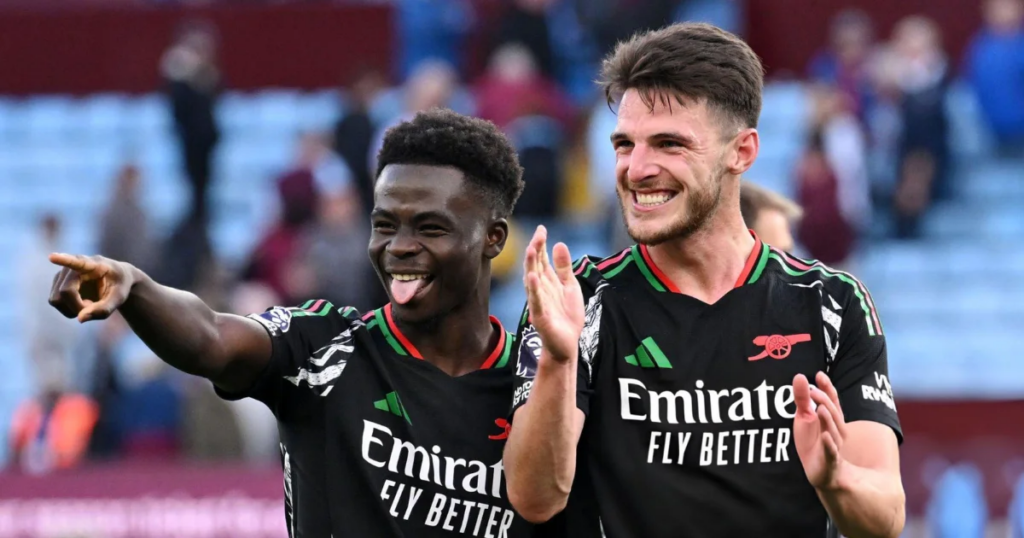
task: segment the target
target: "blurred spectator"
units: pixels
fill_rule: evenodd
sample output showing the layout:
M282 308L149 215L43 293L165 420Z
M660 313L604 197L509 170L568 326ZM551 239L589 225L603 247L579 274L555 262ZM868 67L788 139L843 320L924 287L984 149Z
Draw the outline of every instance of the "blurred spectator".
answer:
M491 121L503 129L508 127L511 122L521 117L539 115L557 119L564 127L568 127L574 114L572 105L558 86L540 71L530 50L518 43L509 43L497 49L490 60L487 73L478 82L476 88L478 116Z
M577 108L588 108L600 91L593 82L598 76L598 66L601 58L594 32L582 23L578 12L571 1L557 0L547 9L548 29L555 61L554 66L555 78Z
M352 187L353 179L353 174L345 161L332 149L330 137L326 133L311 132L301 135L299 145L299 168L309 170L312 174L318 191L326 193L336 193L346 191Z
M446 107L455 94L458 81L457 74L450 65L439 61L427 61L417 66L402 88L402 109L398 114L381 121L370 148L367 159L368 165L367 170L372 177L376 177L377 153L382 145L387 129L404 121L411 120L416 113L438 107ZM460 113L469 113L459 109Z
M152 253L151 239L148 235L147 219L140 200L140 171L138 167L130 163L124 165L118 173L115 183L115 189L112 197L104 211L102 217L99 244L99 253L105 256L132 264L145 270L149 270Z
M516 44L526 48L543 77L553 80L557 78L554 53L547 14L547 9L557 0L513 0L502 16L492 50L496 51L507 45Z
M543 220L556 218L560 208L562 189L565 182L563 160L566 147L564 129L552 118L540 115L520 117L506 126L506 130L518 153L519 160L523 170L524 190L516 205L514 216Z
M636 33L665 26L672 21L680 5L680 0L573 0L584 26L593 29L601 56L611 51L618 42L629 38Z
M673 18L673 22L706 22L743 37L745 33L744 14L744 8L745 0L681 0Z
M258 282L268 286L287 303L292 303L307 295L313 286L310 275L295 264L299 251L301 239L315 220L321 193L326 188L331 190L348 188L348 183L339 182L339 176L318 177L317 172L328 149L322 146L322 138L315 135L304 135L300 141L296 166L277 180L280 208L278 221L257 245L242 276L245 280Z
M853 114L864 121L874 98L870 74L870 66L874 49L874 30L870 19L866 13L856 9L849 9L838 13L831 23L829 47L814 56L808 68L809 78L813 81L839 88L849 98Z
M386 81L378 71L368 70L360 74L348 90L347 108L344 115L335 126L334 135L334 150L344 160L353 176L353 180L361 201L361 209L367 218L373 206L373 181L368 160L372 141L377 128L370 113L370 105L384 87Z
M338 267L351 265L352 260L366 260L369 235L369 225L359 208L359 201L353 191L342 191L323 196L318 205L318 219L303 239L302 253L298 257L298 261L313 274L314 286L305 297L326 299L337 305L353 306L365 311L378 307L387 302L386 295L369 263L355 265L351 271L337 271Z
M427 61L441 61L456 68L459 72L463 71L465 60L464 42L475 23L475 12L471 0L396 0L394 21L396 26L396 37L399 41L398 47L399 57L397 64L399 71L399 80L404 81L414 73L419 65Z
M740 202L740 208L746 226L754 231L762 241L785 252L793 252L795 246L791 228L793 224L799 221L802 215L802 211L800 207L790 200L783 196L758 185L744 180L741 185Z
M56 215L46 215L41 220L38 235L21 259L20 290L22 294L21 317L24 334L27 335L29 356L37 388L41 391L63 392L71 389L75 377L72 362L72 351L80 335L79 325L66 319L55 309L47 304L44 298L49 296L57 268L50 264L47 257L50 253L61 251L61 222Z
M242 442L243 457L249 462L264 462L273 461L280 457L279 438L277 420L265 405L251 397L232 402L226 402L234 417ZM268 287L254 283L244 283L236 286L231 299L230 311L239 315L262 312L275 305L281 305L281 299ZM203 383L212 395L209 384Z
M215 30L209 23L189 23L180 30L173 44L163 56L161 66L185 169L192 191L192 203L189 211L168 240L162 253L160 270L156 275L160 281L173 287L190 290L194 288L202 266L212 256L207 227L208 220L207 201L211 180L212 156L221 135L214 111L221 85L221 75L216 61L217 38Z
M853 249L857 238L870 220L870 200L866 161L867 149L862 127L850 110L849 98L843 91L827 86L816 86L810 92L812 111L811 138L807 149L798 166L797 179L797 201L805 212L798 228L799 241L808 249L810 256L829 264L838 265L846 261Z
M173 44L165 53L162 60L161 68L171 106L175 126L193 196L191 217L206 219L207 193L211 178L211 162L213 152L219 140L220 133L214 112L215 105L221 85L221 77L217 63L217 36L214 28L209 23L189 23L180 30Z
M810 257L839 268L846 262L853 250L855 241L855 233L852 225L843 215L839 207L839 181L826 153L823 127L819 125L814 128L807 148L798 166L797 179L797 201L804 210L803 218L799 222L797 235L800 242L807 250Z
M11 434L13 458L26 473L43 474L51 471L71 468L80 463L85 455L98 413L96 404L84 395L63 391L54 387L47 387L39 397L25 402L15 411Z
M162 362L128 326L125 320L116 313L104 322L105 342L118 389L115 404L104 410L113 413L112 419L119 438L119 449L122 455L132 457L169 457L177 452L179 445L179 432L182 416L182 397L179 380L186 376L171 369Z
M1020 0L988 0L984 5L985 27L974 37L967 54L967 76L977 96L982 112L994 135L1001 153L1020 157L1024 155L1024 3Z
M515 216L545 219L556 217L563 179L562 163L565 133L570 127L574 112L572 104L557 85L539 71L530 50L518 42L509 42L496 50L490 61L488 71L477 84L478 115L495 123L507 133L518 151L520 162L524 169L525 190L516 207Z
M924 17L915 16L902 19L895 28L891 45L884 61L880 79L884 91L898 93L901 127L898 154L897 183L893 203L896 220L895 236L901 238L911 238L919 235L919 220L931 204L933 198L944 199L950 195L948 176L949 169L948 122L946 107L946 99L950 78L947 58L941 47L940 31L934 22Z

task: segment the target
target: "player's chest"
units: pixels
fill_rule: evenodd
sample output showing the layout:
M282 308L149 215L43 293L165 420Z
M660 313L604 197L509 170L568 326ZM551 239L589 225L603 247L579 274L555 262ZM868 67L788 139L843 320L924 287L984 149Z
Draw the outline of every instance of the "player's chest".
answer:
M595 368L596 383L606 404L613 399L618 412L625 420L644 415L645 421L696 425L767 420L791 419L794 408L791 382L798 373L809 376L828 367L829 347L834 346L833 335L824 329L819 298L816 293L789 293L784 301L773 300L765 293L746 293L742 299L712 306L666 302L651 304L642 309L614 303L609 310L611 333L603 348L599 363Z
M373 463L381 461L379 454L403 456L407 445L412 444L422 449L431 457L486 461L489 465L500 460L503 445L508 433L506 417L512 392L511 375L498 376L483 372L474 373L465 378L451 378L424 365L407 365L388 357L381 359L352 360L334 394L327 399L328 419L334 431L349 442L359 442L361 451L373 456Z
M508 529L514 522L505 491L502 451L508 432L506 416L511 396L511 376L474 375L478 378L455 379L444 377L423 368L404 368L399 365L359 360L351 362L328 405L327 443L347 455L351 468L380 498L383 507L401 524L459 528L464 523L473 529L479 516L481 528Z

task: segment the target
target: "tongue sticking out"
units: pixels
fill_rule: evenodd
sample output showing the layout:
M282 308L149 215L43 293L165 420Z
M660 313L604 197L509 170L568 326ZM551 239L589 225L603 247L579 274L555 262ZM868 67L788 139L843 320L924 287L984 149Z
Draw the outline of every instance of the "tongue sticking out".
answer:
M401 281L394 278L391 282L391 288L392 296L395 302L401 305L408 303L420 289L427 284L426 279L422 278L410 281Z

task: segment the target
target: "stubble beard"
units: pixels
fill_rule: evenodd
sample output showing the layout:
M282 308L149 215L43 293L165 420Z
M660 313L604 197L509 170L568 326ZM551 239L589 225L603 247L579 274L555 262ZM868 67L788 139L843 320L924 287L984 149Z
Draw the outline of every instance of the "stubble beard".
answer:
M684 214L675 219L665 228L653 230L644 230L631 226L627 214L632 203L630 190L620 194L620 201L622 217L628 234L635 243L651 246L655 246L670 240L689 238L697 232L705 228L717 211L721 203L722 187L725 171L721 163L717 163L711 174L712 178L705 188L699 190L687 189L686 210Z

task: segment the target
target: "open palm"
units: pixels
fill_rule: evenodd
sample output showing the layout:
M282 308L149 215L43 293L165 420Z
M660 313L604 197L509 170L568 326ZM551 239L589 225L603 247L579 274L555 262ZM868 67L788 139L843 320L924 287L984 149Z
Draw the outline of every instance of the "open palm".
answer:
M844 463L841 452L844 441L846 425L835 387L825 373L819 372L816 377L816 387L811 386L806 377L801 374L796 376L793 382L794 399L796 403L793 431L795 447L809 482L816 488L826 488L833 484Z
M552 252L553 267L546 250L547 232L545 226L538 226L534 236L527 248L524 264L524 282L527 290L530 318L540 337L547 352L554 360L565 361L576 359L578 342L584 324L585 313L581 289L573 273L571 257L567 246L561 242L555 245Z

